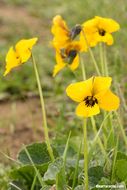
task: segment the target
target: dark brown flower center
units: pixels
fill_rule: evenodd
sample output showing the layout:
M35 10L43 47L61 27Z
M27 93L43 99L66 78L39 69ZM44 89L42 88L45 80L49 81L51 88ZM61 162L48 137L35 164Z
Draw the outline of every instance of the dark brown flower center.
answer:
M106 34L106 31L103 29L99 29L99 33L102 37L103 36Z
M98 104L98 101L95 97L91 96L87 96L84 100L86 106L88 107L92 107L96 104Z
M70 33L70 37L73 41L75 37L76 39L77 35L79 35L82 29L80 25L77 25L73 28L72 29Z

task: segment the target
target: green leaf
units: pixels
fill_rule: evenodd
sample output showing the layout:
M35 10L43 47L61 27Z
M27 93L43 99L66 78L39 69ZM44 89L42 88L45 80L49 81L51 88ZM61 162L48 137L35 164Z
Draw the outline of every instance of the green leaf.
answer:
M46 185L39 190L51 190L51 186L47 185Z
M103 167L99 166L95 166L97 167L93 167L89 168L88 172L90 184L91 186L95 186L97 183L98 185L98 183L102 177L104 177Z
M66 186L66 178L65 174L64 167L63 159L61 158L57 158L53 163L49 164L48 170L47 171L44 175L43 180L49 184L53 184L54 182L57 183L57 186L59 190L67 189L65 188Z
M108 136L107 141L107 148L109 149L113 148L115 143L115 139L113 130L111 130Z
M127 160L127 155L125 153L121 152L117 152L117 156L116 160L119 160L123 159Z
M84 186L83 185L79 185L73 190L84 190Z
M26 186L28 190L29 189L31 188L31 187L36 174L36 172L33 166L31 165L26 165L24 166L19 167L21 168L15 169L14 169L11 171L9 176L11 180L13 180L17 181L22 184L25 184L22 189L25 189ZM47 164L39 165L36 166L40 174L43 176L46 171L48 167L48 162ZM37 187L40 188L41 188L40 182L38 181L38 177L35 184L36 189Z
M123 159L119 160L117 160L115 167L115 173L117 178L121 181L126 181L127 183L127 160Z
M57 158L53 163L49 164L47 172L44 174L44 181L49 181L47 180L53 181L51 180L56 180L56 178L58 174L61 170L63 167L63 159L61 158Z
M66 186L66 181L65 170L64 165L60 170L57 176L57 189L62 190L67 189Z
M22 190L28 190L28 189L25 184L24 182L16 181L12 181L9 185L9 189L7 190L17 190L18 188Z
M23 166L19 167L21 168L15 169L11 171L9 177L10 175L10 178L15 180L18 179L24 179L24 180L26 179L28 181L33 181L33 179L35 175L35 170L33 166L29 165L27 165ZM36 166L41 175L45 175L44 174L46 171L48 167L48 164L46 163L47 164L39 165Z
M33 144L26 146L26 150L27 149L34 164L42 164L50 162L51 160L48 152L46 143L33 143ZM19 152L18 156L18 160L24 164L30 164L31 166L31 162L28 157L24 149L23 149ZM53 150L55 157L58 156L58 155L55 149L53 149Z
M109 185L107 184L111 185L111 182L108 178L102 177L98 184L101 185Z
M111 182L108 178L102 177L100 181L99 180L98 184L95 185L111 185ZM97 188L96 186L91 189L92 190L98 190L102 188ZM109 190L109 188L103 188L103 190Z

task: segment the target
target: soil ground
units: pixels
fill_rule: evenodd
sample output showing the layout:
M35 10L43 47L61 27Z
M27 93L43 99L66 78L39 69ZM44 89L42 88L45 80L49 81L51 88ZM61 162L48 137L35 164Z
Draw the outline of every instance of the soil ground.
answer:
M23 144L27 144L38 141L44 141L43 126L41 110L40 102L39 98L30 98L32 99L27 99L23 101L19 100L20 101L10 102L5 102L0 104L0 151L15 159L17 154L19 150L22 146ZM52 117L50 112L50 114L48 114L48 124L52 127L54 126L54 122ZM0 153L0 160L4 161L4 156ZM51 104L47 106L49 111L50 109L51 111L53 104L52 106Z

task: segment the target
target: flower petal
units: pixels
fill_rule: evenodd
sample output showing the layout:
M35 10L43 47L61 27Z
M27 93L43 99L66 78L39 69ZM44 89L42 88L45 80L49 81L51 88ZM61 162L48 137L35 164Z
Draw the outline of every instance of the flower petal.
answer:
M85 34L86 35L89 46L93 47L97 45L97 43L102 42L107 43L107 45L112 45L113 43L113 38L111 34L112 33L118 30L119 30L120 27L118 23L112 19L108 18L105 18L97 16L96 17L87 21L83 23L82 27ZM99 30L103 30L105 32L104 35L101 35L99 31ZM84 39L83 38L83 34L81 31L80 40Z
M112 79L111 77L94 77L93 80L93 95L96 96L96 99L100 93L101 93L101 94L106 92L110 87Z
M53 73L53 77L57 76L55 75L58 74L58 72L62 70L66 65L67 64L62 63L64 64L56 64L54 67Z
M108 44L106 45L110 45L109 46L113 44L114 41L112 35L110 33L106 33L105 36L101 36L100 38L100 42L104 42Z
M100 29L101 28L105 30L106 32L111 33L116 31L120 29L120 25L114 20L109 18L104 18L97 16L94 18L98 21L98 25Z
M92 83L93 77L85 81L79 82L72 84L71 84L66 88L66 92L69 97L73 100L77 102L79 102L83 101L85 97L93 95L92 94Z
M56 15L53 19L53 25L51 29L51 31L54 36L54 38L52 42L53 46L58 49L62 47L63 48L65 47L70 39L69 35L70 33L70 32L65 21L64 21L60 15Z
M66 65L66 63L64 63L59 52L56 51L56 61L57 63L54 67L53 73L53 77L55 77L58 72L63 69Z
M85 104L85 102L81 102L77 107L76 109L76 113L78 116L85 117L90 117L94 115L96 115L100 113L100 110L98 104L96 104L92 107L87 106L89 107L87 107Z
M10 48L6 56L6 69L4 73L4 76L8 74L12 69L20 65L21 64L21 60L20 59L14 50L13 47L10 47Z
M21 40L17 43L15 47L16 51L20 57L21 58L21 62L24 63L25 62L30 58L31 54L32 47L34 46L38 39L39 38L33 38L31 39L25 39Z
M99 98L101 99L98 99L98 103L100 107L101 108L107 111L110 111L117 110L120 104L120 102L119 97L118 97L109 90L104 94L104 95Z
M74 59L71 65L68 65L71 70L74 71L76 68L77 70L77 68L79 65L79 55L77 53L77 55Z

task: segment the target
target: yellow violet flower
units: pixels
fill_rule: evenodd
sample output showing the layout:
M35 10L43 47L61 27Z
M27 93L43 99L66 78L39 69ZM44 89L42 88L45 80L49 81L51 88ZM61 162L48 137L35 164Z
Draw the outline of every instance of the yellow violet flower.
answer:
M54 68L53 75L54 76L66 66L68 66L73 72L79 65L79 52L81 48L80 43L76 42L73 42L71 43L64 48L62 49L56 50L56 62L57 62Z
M67 95L73 100L79 103L79 104L76 109L76 114L79 116L85 117L89 117L100 113L100 108L105 109L103 110L109 111L116 110L119 106L120 102L118 97L114 94L111 92L110 87L112 79L111 77L91 77L90 79L72 84L69 85L66 90Z
M54 36L52 43L55 48L58 49L66 47L67 44L68 46L68 43L72 42L72 41L81 31L81 27L80 25L76 25L73 29L72 27L72 31L71 29L70 31L66 23L60 15L56 15L53 19L53 24L51 30L51 31Z
M24 39L19 41L15 46L15 48L11 47L10 48L6 56L6 68L4 74L4 76L8 74L12 69L28 61L28 60L31 56L31 52L32 48L37 41L39 39L35 38L31 38L33 39Z
M63 47L69 42L70 38L70 32L65 21L64 21L60 15L56 15L53 19L53 25L51 29L51 31L54 36L53 43L54 47L58 48L62 46Z
M108 18L103 18L98 16L94 16L96 17L83 23L82 27L85 34L88 42L91 47L95 46L98 44L96 43L103 42L107 44L107 45L111 45L113 44L113 40L112 33L120 29L120 27L118 23L112 19ZM83 42L81 43L85 43L84 35L83 32L81 32L80 39Z

